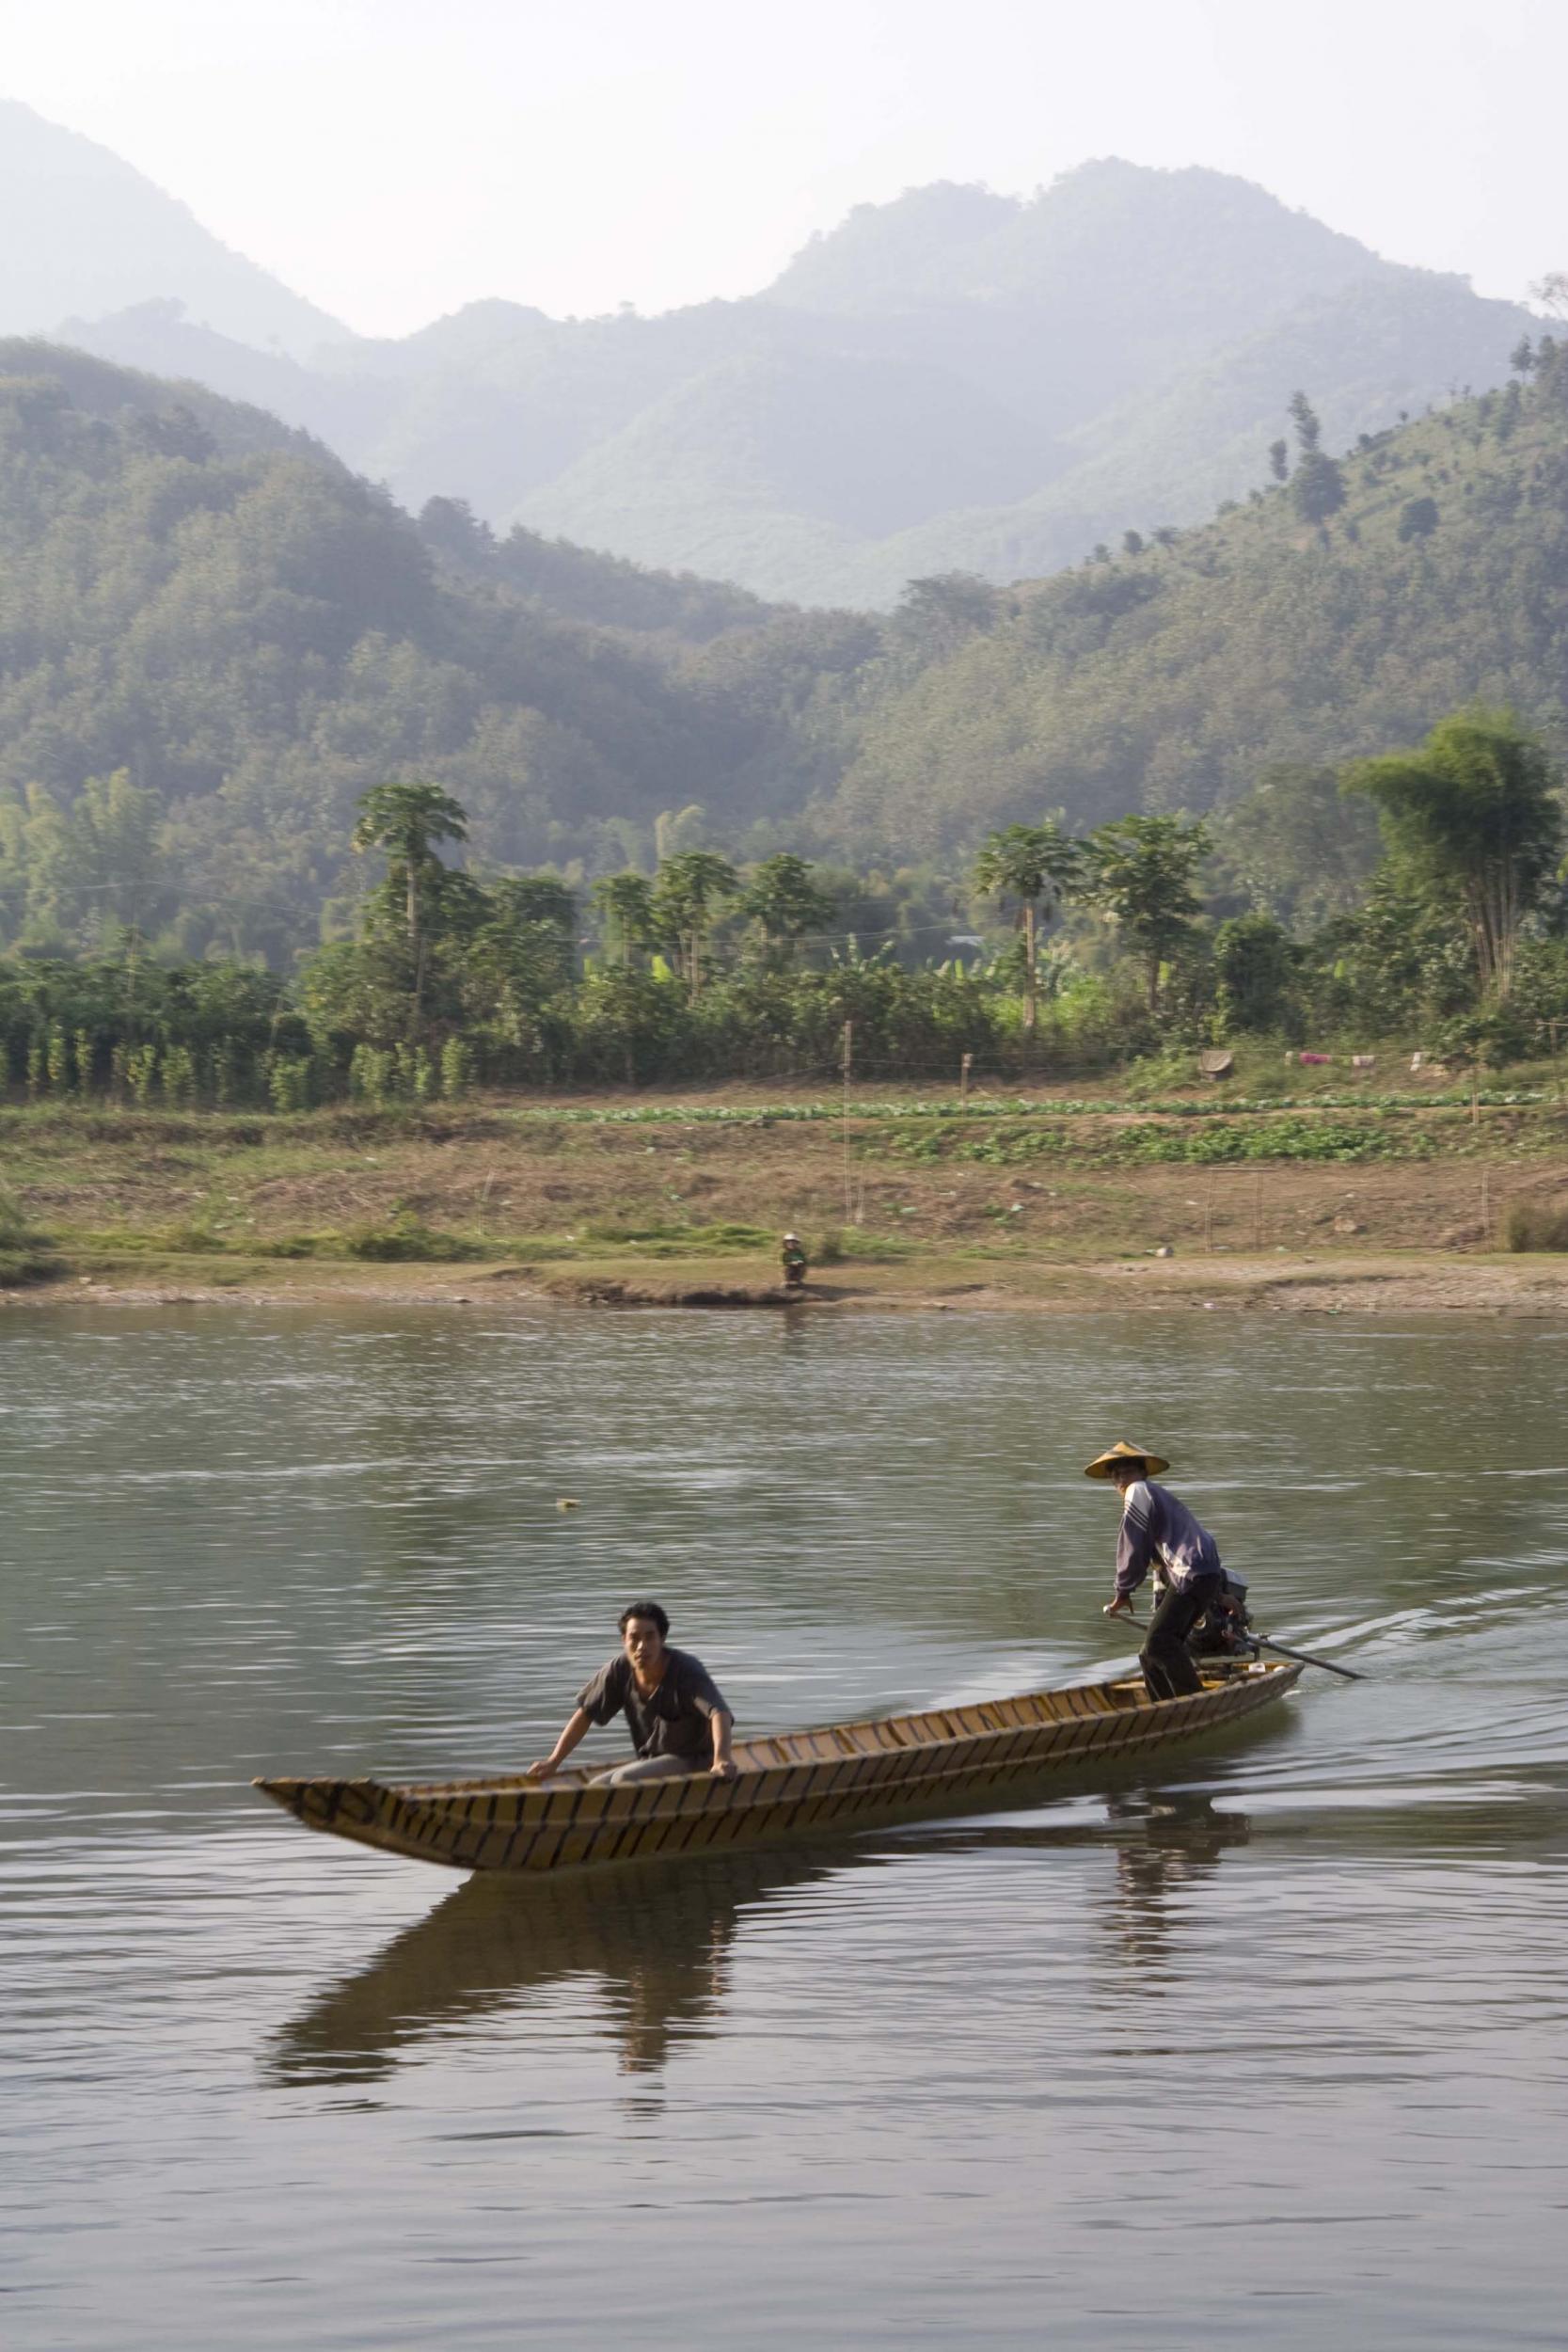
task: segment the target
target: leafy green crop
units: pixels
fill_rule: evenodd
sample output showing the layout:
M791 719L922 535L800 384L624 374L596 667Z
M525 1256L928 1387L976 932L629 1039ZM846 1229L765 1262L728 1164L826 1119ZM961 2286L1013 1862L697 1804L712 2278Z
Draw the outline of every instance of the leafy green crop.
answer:
M1426 1134L1302 1118L1265 1120L1254 1127L1227 1126L1188 1130L1153 1126L1123 1130L1114 1148L1116 1156L1136 1163L1176 1163L1216 1164L1275 1160L1354 1163L1375 1159L1422 1159L1432 1156L1436 1146Z

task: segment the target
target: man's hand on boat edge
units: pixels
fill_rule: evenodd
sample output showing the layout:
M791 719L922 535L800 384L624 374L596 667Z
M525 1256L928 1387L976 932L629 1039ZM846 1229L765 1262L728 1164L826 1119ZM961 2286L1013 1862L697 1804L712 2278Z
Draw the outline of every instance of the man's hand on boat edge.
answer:
M705 1770L709 1776L726 1780L736 1778L739 1770L733 1757L727 1755L705 1767L693 1765L693 1774ZM531 1781L542 1782L551 1777L560 1767L554 1759L547 1758L535 1761L527 1768L525 1776Z

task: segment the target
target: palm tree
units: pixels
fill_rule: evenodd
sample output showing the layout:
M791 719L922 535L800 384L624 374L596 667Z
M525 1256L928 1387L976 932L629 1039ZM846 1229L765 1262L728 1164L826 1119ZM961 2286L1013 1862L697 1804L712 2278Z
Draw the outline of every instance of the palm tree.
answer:
M590 894L608 945L612 946L622 965L629 967L635 951L653 946L657 933L653 909L653 885L648 878L632 869L602 877L593 883Z
M694 849L671 857L660 866L652 899L653 919L661 935L673 944L687 977L691 1003L696 1003L701 990L704 950L719 901L736 895L740 880L731 862L715 852Z
M1024 1026L1032 1033L1037 1023L1038 935L1041 916L1049 920L1078 880L1082 867L1081 845L1065 834L1055 818L1036 826L1014 824L991 833L974 863L974 886L987 897L1016 904L1024 942L1025 977Z
M371 787L357 801L358 817L351 840L356 853L380 849L388 853L388 892L404 892L405 930L412 970L412 1026L417 1031L420 1016L425 950L423 911L430 882L441 866L433 846L442 840L467 841L467 818L460 803L435 785L419 782L392 782Z

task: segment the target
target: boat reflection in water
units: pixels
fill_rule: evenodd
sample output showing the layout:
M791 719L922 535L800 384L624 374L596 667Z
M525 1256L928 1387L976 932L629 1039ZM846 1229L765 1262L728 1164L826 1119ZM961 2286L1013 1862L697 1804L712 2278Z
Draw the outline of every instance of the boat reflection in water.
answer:
M1128 1819L1133 1809L1113 1800L1111 1814L1113 1828L1121 1830L1115 1846L1118 1891L1114 1926L1124 1959L1137 1967L1141 1982L1148 1983L1152 1964L1165 1958L1172 1944L1174 1899L1216 1870L1225 1851L1249 1842L1253 1823L1244 1813L1217 1809L1207 1796L1197 1792L1174 1792L1152 1799L1139 1819Z
M992 1851L1024 1854L1111 1847L1117 1877L1113 1932L1125 1956L1146 1964L1164 1950L1170 1935L1169 1897L1215 1867L1226 1850L1248 1839L1250 1822L1196 1793L1118 1795L1090 1819L956 1824L883 1841L689 1859L685 1863L529 1881L477 1873L357 1974L333 1987L282 2032L267 2069L277 2083L362 2084L388 2075L402 2055L464 2023L490 2016L568 1980L596 1977L624 2074L656 2076L678 2044L720 2030L736 1935L744 1918L799 1889L907 1858L917 1846L958 1854Z
M483 2017L569 1979L596 1976L602 1984L624 2074L656 2074L679 2042L714 2031L727 1986L730 1957L742 1914L793 1888L831 1874L829 1859L800 1849L784 1853L694 1858L686 1864L527 1881L477 1873L356 1975L341 1982L284 2030L268 2070L277 2081L366 2083L389 2074L402 2053L466 2020Z
M1093 1820L969 1824L928 1835L927 1842L950 1853L988 1850L1019 1853L1109 1848L1115 1862L1116 1888L1109 1908L1109 1924L1117 1950L1144 1973L1169 1949L1176 1922L1172 1899L1213 1872L1227 1850L1246 1844L1252 1836L1252 1820L1243 1812L1216 1807L1212 1798L1199 1790L1128 1791L1109 1797Z

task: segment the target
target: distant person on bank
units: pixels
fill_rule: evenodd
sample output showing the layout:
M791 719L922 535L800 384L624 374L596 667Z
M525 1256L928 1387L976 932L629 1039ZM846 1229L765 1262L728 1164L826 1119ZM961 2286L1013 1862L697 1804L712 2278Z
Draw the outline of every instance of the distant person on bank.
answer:
M544 1781L560 1768L593 1726L608 1724L617 1712L626 1715L635 1750L634 1759L593 1775L595 1782L612 1785L707 1772L727 1779L736 1775L731 1748L734 1717L700 1660L668 1645L669 1616L658 1603L641 1600L630 1605L618 1619L623 1649L604 1664L578 1694L575 1710L547 1757L530 1766L527 1777Z
M1117 1547L1114 1597L1103 1612L1110 1616L1132 1613L1132 1596L1156 1561L1164 1565L1166 1588L1152 1613L1139 1659L1149 1697L1160 1700L1196 1694L1202 1682L1186 1640L1205 1612L1219 1601L1227 1583L1215 1540L1179 1499L1154 1480L1170 1466L1166 1460L1121 1440L1086 1466L1085 1476L1113 1484L1122 1497L1123 1513Z
M782 1268L784 1285L791 1288L803 1286L808 1269L807 1257L799 1236L793 1232L787 1232L783 1237L781 1251Z

